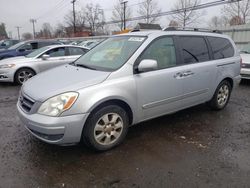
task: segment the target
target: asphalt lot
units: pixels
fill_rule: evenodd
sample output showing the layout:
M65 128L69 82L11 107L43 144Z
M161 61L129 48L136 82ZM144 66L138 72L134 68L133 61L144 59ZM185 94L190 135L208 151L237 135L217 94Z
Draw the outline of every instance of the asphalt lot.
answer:
M152 120L130 128L128 136L122 145L110 151L103 153L94 153L81 145L64 147L48 145L32 137L19 122L15 107L20 87L9 84L0 83L0 187L100 187L205 187L250 187L250 82L244 81L233 93L229 105L222 111L216 112L209 109L205 104L173 114Z

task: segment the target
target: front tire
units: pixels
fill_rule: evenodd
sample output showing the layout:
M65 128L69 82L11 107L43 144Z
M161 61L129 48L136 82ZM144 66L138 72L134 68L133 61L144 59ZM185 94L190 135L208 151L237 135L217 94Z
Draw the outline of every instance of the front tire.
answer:
M21 85L26 81L35 75L35 72L32 70L28 68L22 68L18 70L15 74L14 78L14 82L19 85Z
M128 129L129 121L128 116L124 109L119 106L115 105L108 105L97 110L91 114L86 123L83 130L82 138L86 145L93 149L97 151L103 151L108 150L120 144L124 139L127 133Z
M221 110L225 108L228 103L230 99L232 88L231 84L227 80L223 80L218 86L215 92L213 97L209 103L211 108L214 110Z

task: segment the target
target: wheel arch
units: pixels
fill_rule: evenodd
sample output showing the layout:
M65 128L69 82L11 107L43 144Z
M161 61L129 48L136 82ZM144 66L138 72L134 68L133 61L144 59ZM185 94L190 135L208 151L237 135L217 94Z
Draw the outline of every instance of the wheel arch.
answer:
M26 66L22 67L21 67L16 70L14 74L14 79L15 77L17 72L22 69L28 69L32 70L35 74L36 75L37 74L36 70L30 67Z
M226 80L227 81L230 83L232 89L234 86L234 82L232 78L228 77L227 77L223 79L220 83Z
M129 125L131 125L132 124L134 119L133 119L134 117L133 112L131 107L128 103L121 99L107 99L105 100L99 101L99 103L98 103L91 108L90 110L90 114L94 113L99 109L105 106L110 105L116 105L122 108L127 112L129 120ZM90 117L89 115L88 119Z

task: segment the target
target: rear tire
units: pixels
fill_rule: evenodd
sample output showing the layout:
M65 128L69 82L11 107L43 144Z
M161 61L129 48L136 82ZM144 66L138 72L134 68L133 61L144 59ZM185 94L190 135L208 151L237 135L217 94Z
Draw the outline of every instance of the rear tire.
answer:
M14 82L19 85L21 85L26 81L35 75L35 72L32 70L28 68L22 68L18 70L15 74L14 78Z
M218 86L215 92L213 97L209 103L210 107L214 110L221 110L225 108L228 103L230 99L232 88L231 84L227 80L223 80Z
M128 129L129 121L128 116L125 110L119 106L115 105L109 105L104 107L103 107L90 114L90 116L87 121L84 127L82 135L82 140L84 141L87 146L94 150L99 151L105 151L110 149L118 145L123 141L126 136Z

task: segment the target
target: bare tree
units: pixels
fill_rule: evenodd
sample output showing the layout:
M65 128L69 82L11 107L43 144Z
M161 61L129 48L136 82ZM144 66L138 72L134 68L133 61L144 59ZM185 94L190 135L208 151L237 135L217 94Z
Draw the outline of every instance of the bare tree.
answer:
M118 21L120 22L116 24L122 32L123 28L124 14L124 8L122 4L123 0L117 0L117 2L114 6L114 10L112 11L112 15L111 19L114 21ZM125 12L125 20L126 20L132 17L132 11L131 7L127 6Z
M240 25L241 24L246 24L250 18L250 0L244 0L242 1L236 1L235 3L231 3L224 6L222 10L222 13L226 16L230 18L228 19L233 19L234 24ZM236 21L237 23L234 22ZM240 22L237 22L238 21Z
M229 22L230 26L236 25L240 25L244 24L242 18L238 16L234 16L236 17L231 18Z
M100 30L103 30L105 20L104 13L99 4L94 5L91 3L89 4L87 4L85 10L85 18L88 25L89 26L92 33L92 34L96 34L98 32L103 32Z
M37 37L40 38L52 38L53 30L53 29L49 23L43 23L42 28L40 31L40 32L37 33Z
M176 10L179 12L173 15L172 14L172 19L176 21L178 24L179 25L185 27L197 23L199 19L202 15L201 13L196 10L192 9L200 4L200 0L177 0L177 1L172 10Z
M172 20L170 21L168 26L171 27L178 27L178 23L176 21Z
M76 11L75 15L76 15L75 19L76 27L76 31L82 31L82 30L85 26L86 25L85 20L85 16L84 9L80 10L82 11ZM73 11L70 11L64 18L65 22L67 27L73 28L74 24L74 22Z
M6 24L2 23L0 25L0 39L3 38L7 38L7 34L5 25Z
M208 27L215 29L216 29L228 26L229 24L230 26L230 22L229 18L224 15L222 16L213 16L208 23Z
M33 35L31 33L27 32L28 33L24 33L23 32L22 37L24 40L29 40L33 38Z
M66 37L67 36L65 28L63 25L64 24L58 23L54 31L54 37L57 37L55 38L60 37L58 38L62 37Z
M144 22L149 24L150 23L155 23L157 21L157 17L150 17L154 14L160 13L161 11L160 7L159 9L158 6L157 1L153 0L147 0L143 2L142 2L138 11L138 14L145 17Z

